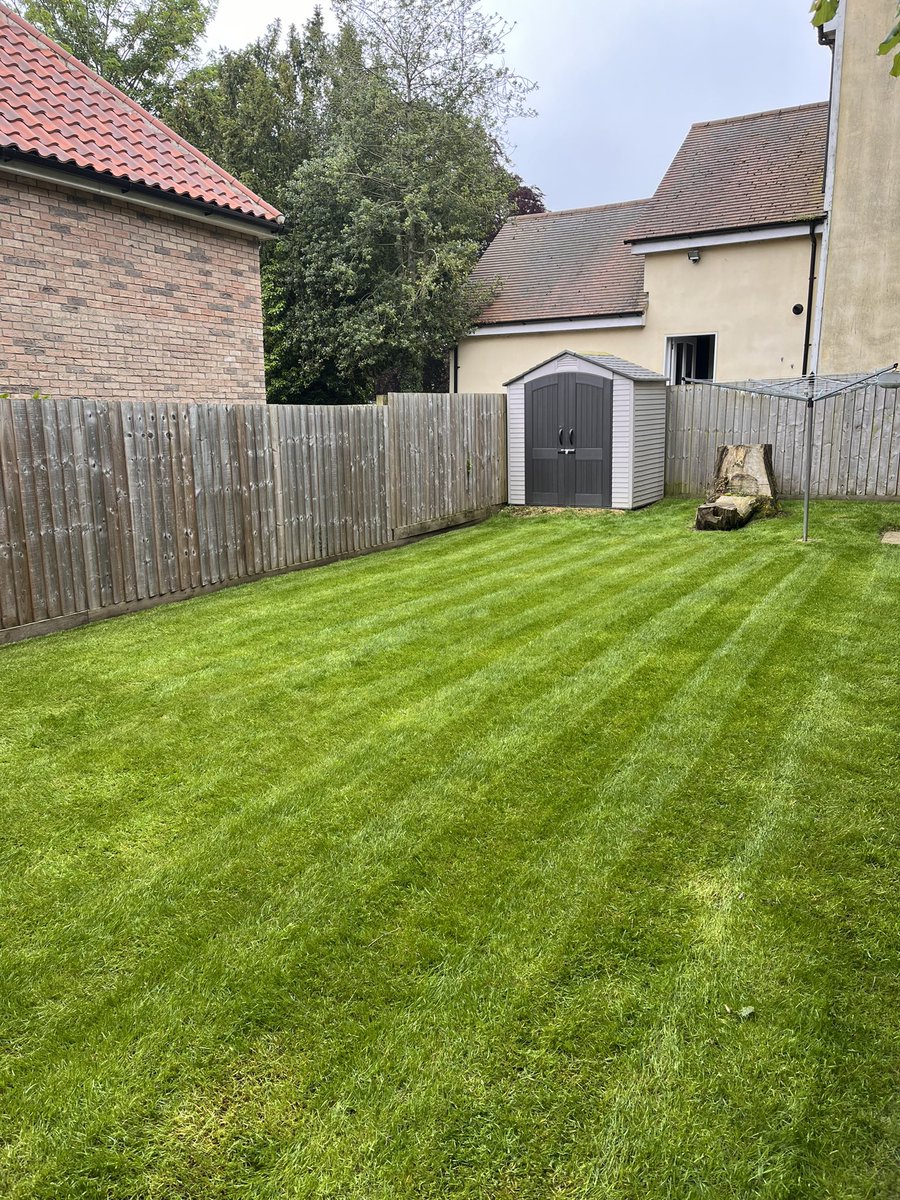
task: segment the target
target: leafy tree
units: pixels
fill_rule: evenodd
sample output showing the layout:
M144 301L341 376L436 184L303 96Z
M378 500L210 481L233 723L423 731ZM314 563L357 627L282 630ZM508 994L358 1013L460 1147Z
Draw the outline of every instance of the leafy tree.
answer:
M17 11L103 77L153 112L159 111L169 97L175 81L192 61L216 6L215 0L16 0Z
M472 0L336 0L344 25L333 59L326 141L322 150L299 168L284 195L290 231L277 245L265 272L270 398L278 401L370 399L380 381L391 378L395 386L417 390L434 370L434 365L470 326L489 294L469 287L469 274L500 213L510 212L509 196L522 182L510 173L495 130L522 107L527 87L498 62L497 26L482 16ZM454 35L446 38L434 30L435 12ZM464 64L462 47L473 51ZM435 36L420 37L423 27Z
M483 122L488 129L501 130L510 116L526 115L525 98L535 85L507 68L503 60L504 43L513 26L497 15L484 12L478 0L333 0L333 9L344 26L354 29L368 60L381 66L386 81L405 103L424 102Z
M323 146L333 50L323 27L321 12L317 11L300 32L291 24L283 37L280 22L271 23L263 36L239 51L221 50L210 63L189 72L176 86L163 118L184 137L257 192L278 205L285 186L297 168Z
M409 105L382 72L365 68L339 98L342 108L324 151L301 166L286 192L290 233L279 241L266 272L266 293L270 314L267 342L271 400L370 400L381 378L407 389L419 389L434 364L470 325L487 297L468 288L467 281L485 233L515 181L498 159L496 144L480 124L421 100Z
M890 74L895 77L900 77L900 3L898 3L895 23L877 49L878 55L887 55L893 52L894 56ZM811 11L813 15L813 25L819 27L834 19L837 14L840 4L840 0L813 0Z
M509 196L512 215L526 215L538 213L543 213L547 211L544 201L543 191L521 184Z

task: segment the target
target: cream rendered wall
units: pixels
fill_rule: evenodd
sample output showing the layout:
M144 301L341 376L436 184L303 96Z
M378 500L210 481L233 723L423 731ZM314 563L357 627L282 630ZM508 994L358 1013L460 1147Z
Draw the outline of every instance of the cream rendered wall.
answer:
M458 346L458 392L501 391L506 382L567 349L580 354L614 354L638 365L653 366L640 358L642 327L625 327L601 330L575 330L562 332L473 337L463 339Z
M701 262L692 265L684 249L645 255L645 287L650 297L645 326L463 338L459 346L458 391L475 392L500 390L505 382L566 348L582 354L611 353L653 370L665 372L666 339L674 335L717 334L715 376L719 381L799 375L803 363L810 250L809 236L794 237L701 248ZM798 317L790 311L796 302L804 305L804 313Z
M841 63L833 176L833 187L818 369L823 372L850 372L881 367L900 357L900 80L889 76L890 58L876 56L876 48L896 19L896 0L845 0L839 48Z
M715 379L726 380L796 376L802 371L811 246L807 228L806 236L744 242L722 246L701 247L701 261L691 264L685 250L645 255L645 288L650 297L641 356L631 360L664 372L666 339L674 335L716 334ZM796 316L791 308L802 303L804 312Z

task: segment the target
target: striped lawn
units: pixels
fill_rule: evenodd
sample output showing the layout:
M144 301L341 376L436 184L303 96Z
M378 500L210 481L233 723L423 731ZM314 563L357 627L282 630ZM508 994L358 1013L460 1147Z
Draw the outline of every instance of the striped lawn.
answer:
M786 1198L880 1198L900 1194L900 937L898 791L900 776L900 548L880 546L878 532L900 522L896 505L814 504L812 544L798 544L799 512L728 535L692 533L690 504L667 502L633 515L501 517L406 548L221 593L0 651L0 1194L13 1200L281 1200Z

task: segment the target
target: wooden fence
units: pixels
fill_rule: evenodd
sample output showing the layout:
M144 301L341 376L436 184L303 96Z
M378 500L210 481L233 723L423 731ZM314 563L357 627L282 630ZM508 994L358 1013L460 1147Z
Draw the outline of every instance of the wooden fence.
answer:
M693 496L705 494L710 484L717 445L727 443L772 443L777 484L782 495L795 496L802 494L804 402L763 396L697 384L670 388L667 414L666 487L667 494ZM811 494L820 498L900 498L900 404L895 391L868 385L816 404L814 412L814 443L812 463Z
M506 501L505 396L492 394L391 396L385 406L295 406L0 399L0 644L269 574L353 555L473 518Z

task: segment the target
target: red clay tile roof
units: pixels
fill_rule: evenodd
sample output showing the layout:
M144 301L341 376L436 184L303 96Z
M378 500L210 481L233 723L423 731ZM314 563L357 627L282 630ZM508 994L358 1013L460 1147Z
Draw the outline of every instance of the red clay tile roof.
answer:
M628 234L628 241L677 237L730 230L760 228L768 225L800 222L824 216L823 187L829 105L825 102L693 125L664 178Z
M0 149L35 155L52 163L73 165L170 194L172 198L186 198L241 215L277 223L281 214L163 124L4 5L0 3Z
M625 233L634 225L646 200L626 203L509 218L473 271L473 280L485 284L502 279L502 290L479 317L479 324L642 313L646 305L643 258L633 254L624 242Z

